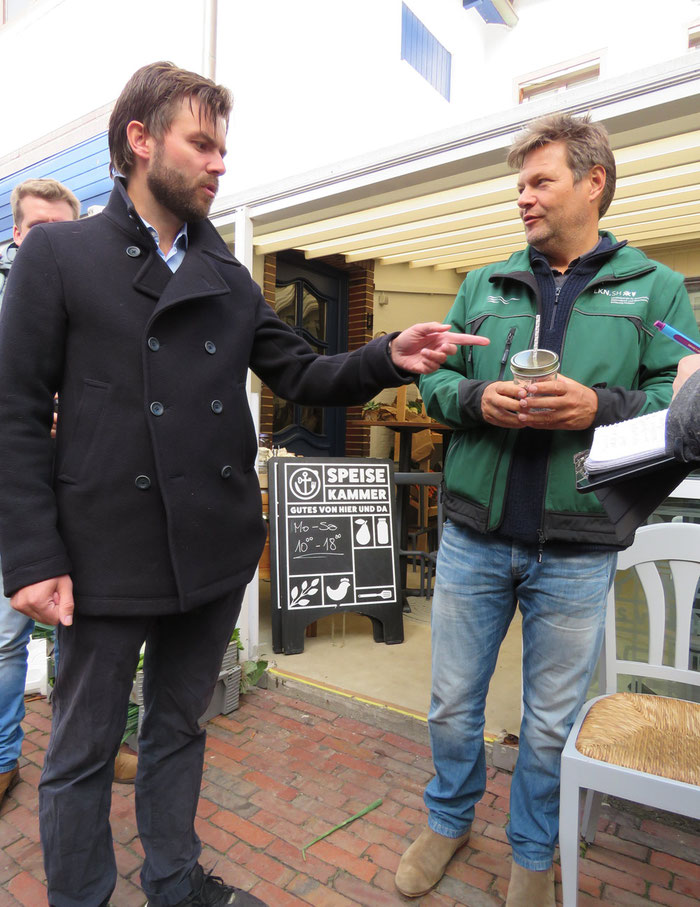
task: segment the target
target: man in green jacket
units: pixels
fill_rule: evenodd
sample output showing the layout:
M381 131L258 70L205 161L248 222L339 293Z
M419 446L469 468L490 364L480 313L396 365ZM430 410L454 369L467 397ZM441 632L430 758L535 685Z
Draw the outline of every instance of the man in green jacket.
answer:
M595 496L576 493L573 454L589 446L594 427L667 407L681 349L653 328L659 319L700 340L682 277L597 227L615 192L615 161L603 126L561 114L535 120L514 142L507 161L518 173L518 204L529 246L504 262L469 273L446 320L452 328L489 337L490 346L463 349L419 382L429 415L455 428L445 465L447 523L442 537L432 612L432 697L429 718L435 775L425 790L430 823L401 858L395 885L404 895L418 897L437 884L454 852L467 841L475 806L485 791L484 704L499 650L518 604L523 618L523 711L518 762L512 779L508 836L514 854L507 905L555 905L552 860L558 833L560 753L576 714L585 697L601 646L607 598L620 545ZM560 374L524 388L513 381L509 366L512 355L530 348L551 350L560 357Z

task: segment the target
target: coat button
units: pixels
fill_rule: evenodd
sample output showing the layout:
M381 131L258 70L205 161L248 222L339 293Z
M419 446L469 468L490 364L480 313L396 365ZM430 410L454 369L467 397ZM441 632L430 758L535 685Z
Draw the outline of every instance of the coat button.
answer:
M205 349L208 354L212 355L216 353L216 346L213 341L207 340L204 344Z
M159 340L156 337L152 336L148 338L147 344L150 350L155 352L155 351L159 350L160 346Z
M161 416L164 412L164 406L160 401L155 401L150 404L150 410L154 416Z
M149 477L145 475L140 475L136 477L135 482L136 487L142 490L148 490L151 486L151 481Z
M223 479L229 479L231 476L233 471L231 465L225 465L221 470L220 474Z
M210 406L212 411L216 414L220 414L223 410L223 405L221 401L216 399L211 402Z
M138 246L131 245L126 248L126 254L131 257L135 258L141 256L141 250Z

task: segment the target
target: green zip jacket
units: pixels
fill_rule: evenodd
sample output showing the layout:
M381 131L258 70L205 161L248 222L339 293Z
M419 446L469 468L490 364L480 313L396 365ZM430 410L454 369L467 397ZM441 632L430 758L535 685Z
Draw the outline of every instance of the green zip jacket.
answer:
M572 304L561 351L561 373L597 391L599 408L592 428L581 431L553 431L539 536L542 541L580 543L621 547L595 495L576 492L573 454L590 447L594 427L667 407L671 399L672 383L683 348L658 332L653 322L664 320L700 343L700 337L681 274L647 258L640 250L625 245L614 252ZM531 346L540 302L536 280L526 248L503 262L469 272L445 321L456 330L488 336L491 342L487 347L463 347L437 371L420 379L420 390L430 416L454 429L445 464L446 512L455 521L481 532L496 531L502 520L516 430L494 427L483 420L480 403L486 385L497 380L511 380L510 357Z

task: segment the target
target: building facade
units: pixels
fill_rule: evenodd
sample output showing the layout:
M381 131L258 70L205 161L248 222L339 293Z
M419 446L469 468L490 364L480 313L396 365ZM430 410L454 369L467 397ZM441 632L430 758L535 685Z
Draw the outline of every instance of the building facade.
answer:
M175 0L123 1L117 9L95 0L3 0L0 30L0 71L5 88L0 146L0 245L10 237L9 194L15 182L32 175L54 175L72 188L87 207L102 203L108 192L105 133L112 104L133 70L161 58L207 74L233 89L235 101L228 139L227 169L212 215L217 228L261 285L267 300L323 353L355 347L379 332L399 329L417 320L442 320L467 270L504 258L524 242L515 202L515 179L504 163L512 135L530 118L557 109L590 114L608 127L618 164L618 191L603 226L684 274L700 312L700 1L668 0L663 4L639 4L638 0L400 0L258 0ZM251 399L263 436L303 453L365 455L379 451L358 409L327 413L287 406L250 376ZM250 642L254 648L256 605L254 591L249 604Z

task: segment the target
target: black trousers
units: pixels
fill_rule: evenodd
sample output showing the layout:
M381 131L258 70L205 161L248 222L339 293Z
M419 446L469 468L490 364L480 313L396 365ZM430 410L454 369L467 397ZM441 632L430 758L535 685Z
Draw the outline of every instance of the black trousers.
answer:
M201 784L206 734L197 722L210 703L226 647L238 617L244 591L242 587L216 601L186 613L159 617L97 618L76 614L73 626L59 628L60 668L53 696L53 725L39 788L40 827L50 907L96 907L107 902L115 887L117 875L109 818L114 762L124 728L128 702L142 644L146 643L144 663L144 716L141 730L135 796L137 825L145 857L140 879L151 906L171 907L190 894L188 876L201 854L201 843L193 828Z

